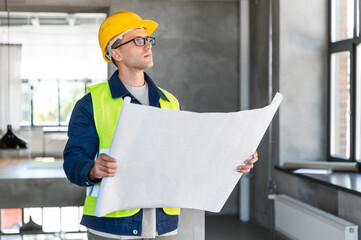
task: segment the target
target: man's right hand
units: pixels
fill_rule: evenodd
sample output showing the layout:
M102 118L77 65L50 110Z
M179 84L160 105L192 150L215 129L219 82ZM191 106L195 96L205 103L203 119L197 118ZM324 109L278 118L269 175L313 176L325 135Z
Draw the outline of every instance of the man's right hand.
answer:
M115 176L117 168L116 159L109 156L109 155L103 153L99 155L95 161L94 165L91 169L88 174L89 179L92 181L103 178L104 177L111 177Z

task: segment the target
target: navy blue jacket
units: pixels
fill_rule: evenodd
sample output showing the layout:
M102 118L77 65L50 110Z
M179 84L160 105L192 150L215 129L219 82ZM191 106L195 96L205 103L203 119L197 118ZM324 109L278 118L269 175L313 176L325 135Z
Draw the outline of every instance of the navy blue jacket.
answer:
M64 163L63 167L67 177L71 182L80 186L92 186L100 182L100 180L92 181L88 178L88 173L94 164L94 159L99 149L99 138L96 130L93 113L92 99L89 92L77 102L73 110L68 129L68 141L64 150ZM120 218L109 218L84 215L81 221L82 225L95 230L114 234L140 236L142 227L142 220L143 210L132 216ZM156 225L157 231L159 235L175 230L178 225L178 215L168 215L160 208L156 210L156 217L157 221ZM115 98L130 96L132 103L140 104L138 100L128 91L118 77L118 71L116 71L108 81L112 97ZM145 72L145 80L148 84L149 94L149 100L150 106L159 107L159 99L162 98L169 101L161 90L160 91L149 76Z

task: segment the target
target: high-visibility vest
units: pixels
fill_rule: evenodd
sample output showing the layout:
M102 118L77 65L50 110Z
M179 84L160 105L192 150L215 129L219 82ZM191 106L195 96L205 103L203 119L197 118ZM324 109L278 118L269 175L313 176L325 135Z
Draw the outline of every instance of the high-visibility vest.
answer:
M92 100L95 125L99 139L99 153L108 153L112 141L116 126L123 102L123 98L112 98L108 82L105 82L88 87L88 92L90 92ZM94 209L100 185L100 183L87 189L87 195L85 200L83 214L94 216ZM160 98L159 102L161 108L179 110L180 108L178 100L170 93L162 89L161 90L169 100L169 101ZM136 209L119 210L106 215L103 217L128 217L133 215L140 211L140 208ZM171 215L177 215L181 212L179 208L163 208L166 214Z

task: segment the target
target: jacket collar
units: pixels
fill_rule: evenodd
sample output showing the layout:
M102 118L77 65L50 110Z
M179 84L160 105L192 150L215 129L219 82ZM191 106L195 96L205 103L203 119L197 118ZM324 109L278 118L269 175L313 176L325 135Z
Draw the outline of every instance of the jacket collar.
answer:
M121 97L123 98L126 96L132 96L128 90L125 87L121 80L119 79L118 74L118 70L116 70L108 81L112 98L117 98ZM144 72L144 77L146 82L147 82L149 90L149 101L151 106L158 106L159 100L161 98L169 102L168 98L165 95L155 84L151 78L145 73Z

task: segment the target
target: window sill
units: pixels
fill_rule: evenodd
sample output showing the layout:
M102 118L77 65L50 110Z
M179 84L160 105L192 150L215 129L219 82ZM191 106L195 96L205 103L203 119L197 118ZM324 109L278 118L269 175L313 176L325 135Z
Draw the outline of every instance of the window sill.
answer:
M67 132L68 130L68 126L20 126L20 130L24 131L31 130L40 130L46 133L56 133Z
M334 172L330 174L320 175L322 174L296 174L292 172L294 170L284 169L278 166L274 166L276 170L289 174L316 182L336 189L350 193L356 195L361 196L361 173L353 172Z

